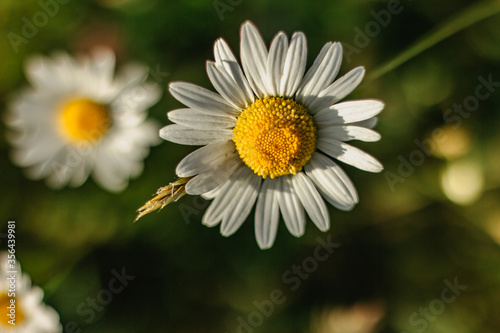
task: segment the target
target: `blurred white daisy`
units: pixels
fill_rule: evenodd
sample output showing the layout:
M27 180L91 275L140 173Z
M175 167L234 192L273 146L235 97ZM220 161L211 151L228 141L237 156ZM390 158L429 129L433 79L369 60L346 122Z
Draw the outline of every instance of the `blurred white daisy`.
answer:
M42 302L43 296L43 290L36 286L31 286L31 281L28 275L22 273L20 265L14 260L9 262L8 253L4 252L0 254L0 332L11 333L9 332L30 333L56 333L63 332L58 313L54 309L46 305ZM12 277L11 271L18 271L15 274L15 296L11 283L12 279L7 279Z
M221 235L228 236L237 231L256 203L255 228L257 242L262 249L270 248L275 240L280 212L289 231L297 238L304 234L306 220L305 211L321 232L330 228L329 213L322 197L340 210L350 210L358 201L358 195L350 179L332 159L338 160L370 172L380 172L383 167L376 159L355 147L343 142L351 140L378 141L381 135L369 128L376 124L376 116L385 105L379 100L361 100L338 103L360 83L364 74L363 67L356 68L334 82L342 60L341 43L326 43L310 69L305 74L307 54L306 38L302 32L295 32L290 41L282 31L276 35L268 51L258 30L252 23L247 21L241 27L241 53L242 70L227 43L222 39L216 40L214 48L215 62L207 61L207 73L218 94L193 84L182 82L171 83L169 89L174 97L189 108L170 111L167 117L176 124L164 127L159 133L162 138L180 144L205 146L190 154L178 164L176 174L187 182L184 189L187 194L198 195L214 200L203 217L202 223L211 227L221 223ZM156 198L140 209L142 215L165 205Z
M143 160L149 153L150 146L158 143L156 136L152 135L160 127L154 122L147 119L147 109L158 101L162 93L158 85L145 83L148 68L138 65L129 65L124 67L123 72L115 78L115 55L111 50L104 48L93 49L92 55L76 60L64 53L55 54L51 59L39 56L30 58L25 69L27 77L32 86L22 91L15 96L10 104L6 122L12 130L7 137L13 146L12 159L16 164L26 168L27 176L33 179L45 178L49 187L60 188L69 185L75 187L82 185L91 173L95 181L104 188L111 191L122 191L128 184L129 178L136 177L143 171Z

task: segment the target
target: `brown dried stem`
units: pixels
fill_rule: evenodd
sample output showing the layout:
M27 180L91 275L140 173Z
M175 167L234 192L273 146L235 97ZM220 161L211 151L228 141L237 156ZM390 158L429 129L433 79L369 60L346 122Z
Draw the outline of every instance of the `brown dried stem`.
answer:
M185 187L187 183L192 177L186 177L184 178L180 178L166 186L162 187L156 192L156 196L147 202L141 207L137 210L139 213L136 218L134 222L135 222L142 217L147 214L158 209L163 209L167 205L172 202L176 201L184 195L186 194Z

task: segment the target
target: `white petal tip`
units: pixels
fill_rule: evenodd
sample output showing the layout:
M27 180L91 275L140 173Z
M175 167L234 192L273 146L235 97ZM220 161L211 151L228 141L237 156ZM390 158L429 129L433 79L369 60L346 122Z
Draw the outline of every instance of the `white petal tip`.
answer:
M229 237L235 233L235 231L228 230L224 230L221 228L220 232L223 237Z
M204 219L202 219L202 225L206 226L207 227L212 228L218 225L220 221L215 222L213 221L207 221Z
M318 225L318 229L323 232L329 231L330 229L330 225L328 224L325 226L323 226L319 227Z
M385 106L385 103L383 101L376 99L372 99L372 100L374 103L375 107L381 111Z
M305 230L298 232L293 232L289 230L290 234L295 237L297 238L301 238L305 233Z
M159 131L159 135L162 139L166 140L170 140L168 139L169 137L169 126L166 126L162 128Z
M242 27L251 26L256 27L254 23L252 21L248 20L247 20L242 23Z
M258 243L259 248L262 250L267 250L271 248L272 248L273 244L262 244Z
M364 171L366 171L374 173L380 173L384 168L382 164L377 160L376 160L373 162L375 163L370 166L372 167Z

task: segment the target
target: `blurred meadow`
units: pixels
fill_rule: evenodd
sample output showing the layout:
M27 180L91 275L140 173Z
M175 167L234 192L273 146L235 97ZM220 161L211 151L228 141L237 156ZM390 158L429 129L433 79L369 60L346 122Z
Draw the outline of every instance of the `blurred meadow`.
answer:
M500 133L500 1L431 0L411 1L190 0L186 1L138 0L1 0L0 7L0 108L3 117L11 95L28 84L22 69L25 62L32 54L50 55L59 49L74 54L86 53L95 45L108 45L116 51L118 69L125 62L139 62L150 66L150 80L163 88L163 98L149 110L151 118L166 126L166 112L183 106L167 92L168 82L182 79L213 90L205 71L205 61L213 58L213 42L223 36L239 56L239 27L247 18L256 24L268 45L277 31L304 31L308 41L308 65L327 41L342 41L345 50L340 76L356 66L365 66L367 74L361 86L345 99L378 98L387 104L375 129L383 135L378 143L353 143L379 159L386 169L375 175L342 164L358 190L361 202L349 213L330 207L331 229L323 234L309 220L303 238L290 236L281 219L275 244L270 250L261 251L255 242L253 213L234 236L223 238L217 228L206 228L200 221L209 202L189 195L133 224L137 209L159 188L175 180L175 165L194 148L164 141L151 149L142 174L118 194L105 191L90 179L79 188L49 189L43 181L27 180L22 169L11 162L5 124L1 122L0 153L0 232L5 236L8 219L17 221L16 254L24 270L45 292L44 301L59 313L65 332L302 332L314 333L425 332L500 332ZM31 36L23 36L24 25L42 10L48 19ZM111 280L124 272L129 277L117 291L109 293ZM9 32L21 37L23 41L12 43ZM0 238L2 249L6 248L5 238Z

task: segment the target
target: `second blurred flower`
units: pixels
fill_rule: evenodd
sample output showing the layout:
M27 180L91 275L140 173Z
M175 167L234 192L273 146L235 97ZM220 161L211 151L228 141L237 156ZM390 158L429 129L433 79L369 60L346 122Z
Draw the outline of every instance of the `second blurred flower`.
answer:
M111 50L103 48L93 50L92 56L83 58L79 62L63 52L50 58L34 57L27 62L26 75L32 86L15 96L10 106L10 112L7 116L6 122L12 130L7 137L15 148L11 156L15 163L26 168L28 177L35 179L45 178L49 187L60 188L69 185L75 187L82 185L91 173L95 181L104 188L111 191L122 191L128 184L128 179L139 175L142 171L144 158L148 155L150 146L159 142L156 134L159 126L147 118L147 109L158 101L161 95L161 91L158 85L145 83L147 68L142 66L126 66L121 74L115 78L115 55Z

